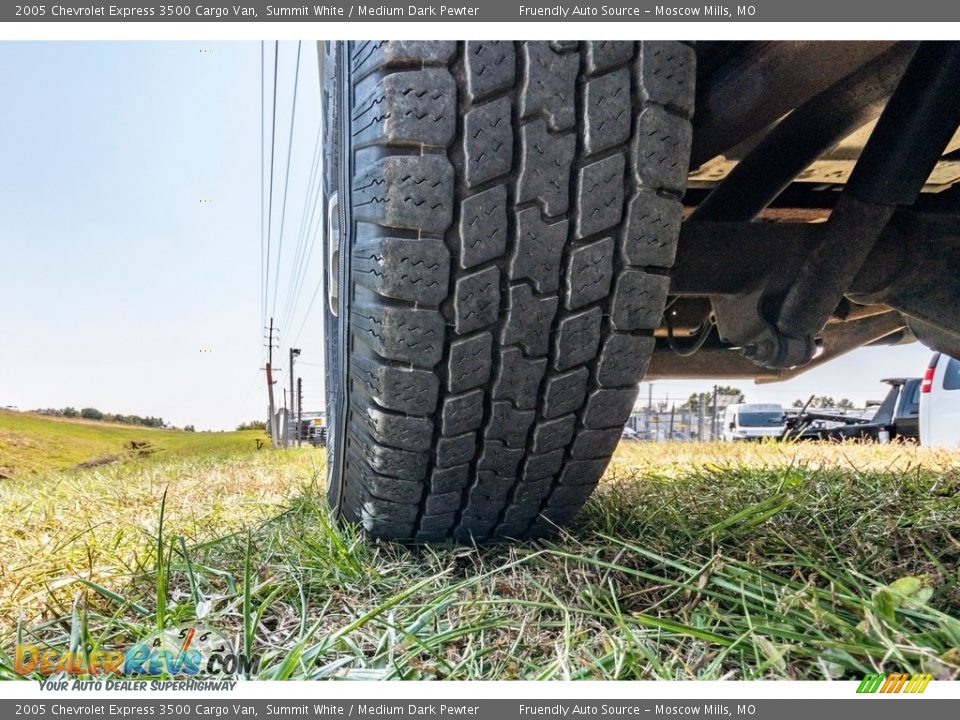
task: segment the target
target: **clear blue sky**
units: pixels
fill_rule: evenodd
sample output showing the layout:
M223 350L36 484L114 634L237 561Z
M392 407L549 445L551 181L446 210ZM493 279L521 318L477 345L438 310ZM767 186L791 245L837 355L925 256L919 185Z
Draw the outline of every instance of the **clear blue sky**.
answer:
M175 424L194 424L199 429L227 429L244 420L265 417L266 396L263 373L260 223L260 43L0 43L0 67L5 68L0 115L0 294L8 311L0 347L0 406L37 407L94 406L104 411L158 415ZM305 206L319 111L315 45L303 43L276 308L283 346L276 364L287 369L285 348L294 340L322 271L319 244L314 249L299 299L283 318ZM882 396L881 376L921 374L930 352L915 344L904 348L863 350L785 384L758 386L739 380L750 401L789 401L815 393L864 401ZM279 236L297 43L280 43L274 183L273 268ZM319 409L322 395L322 345L319 297L299 339L307 406ZM718 381L657 381L654 397L681 399ZM273 43L267 43L267 141L269 146ZM273 308L274 272L271 268L268 315Z

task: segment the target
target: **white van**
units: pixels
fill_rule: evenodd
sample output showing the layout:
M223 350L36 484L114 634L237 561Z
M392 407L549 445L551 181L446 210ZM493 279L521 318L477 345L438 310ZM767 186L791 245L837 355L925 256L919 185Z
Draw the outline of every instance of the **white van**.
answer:
M767 437L780 437L784 434L786 427L786 416L781 405L770 403L763 403L744 404L730 404L725 411L723 423L723 440L727 442L746 440L761 439Z
M936 353L931 360L922 381L920 399L920 441L922 445L960 447L960 361L944 354Z

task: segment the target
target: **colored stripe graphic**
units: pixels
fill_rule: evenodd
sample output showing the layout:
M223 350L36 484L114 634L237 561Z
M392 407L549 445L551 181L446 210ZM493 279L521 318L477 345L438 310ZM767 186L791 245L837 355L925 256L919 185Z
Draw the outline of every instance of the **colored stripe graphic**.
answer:
M906 693L915 694L923 693L932 679L932 674L926 673L920 673L911 675L907 673L892 673L888 674L878 673L872 673L864 676L856 691L858 693L872 694L878 692L884 694Z

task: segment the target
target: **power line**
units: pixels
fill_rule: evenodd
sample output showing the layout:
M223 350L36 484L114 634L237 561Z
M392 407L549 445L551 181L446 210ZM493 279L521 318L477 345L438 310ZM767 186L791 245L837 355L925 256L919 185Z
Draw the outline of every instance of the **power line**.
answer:
M322 280L317 285L311 299L293 342L296 345L304 328L318 294L322 286Z
M265 41L261 41L260 66L260 107L261 111L260 140L260 298L262 302L261 327L265 325L266 292L264 270L265 228L264 229L265 211L264 195L265 185Z
M280 261L281 261L286 209L287 194L292 154L292 144L299 78L300 60L302 41L298 41L291 114L290 119L286 165L281 216L281 223L278 241L278 251L273 292L272 311L275 312L279 279Z
M291 280L284 305L283 317L292 317L296 309L309 261L312 256L314 234L312 233L313 223L319 193L315 188L318 168L320 164L321 147L320 142L322 126L318 124L313 153L313 161L303 204L303 209L298 236L298 242L291 274ZM310 205L310 213L306 212ZM313 201L311 206L311 196Z
M267 223L267 237L266 260L265 283L269 281L272 227L273 185L274 179L276 124L276 117L277 75L278 63L279 41L275 41L275 49L273 87L271 140L269 186L268 216ZM265 287L263 302L263 317L266 319L267 294Z

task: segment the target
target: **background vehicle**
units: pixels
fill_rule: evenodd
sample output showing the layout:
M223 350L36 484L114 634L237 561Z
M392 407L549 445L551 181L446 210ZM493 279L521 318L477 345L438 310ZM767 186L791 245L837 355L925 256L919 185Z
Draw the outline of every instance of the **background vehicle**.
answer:
M805 410L788 424L789 436L800 439L833 440L855 439L872 440L904 440L919 441L921 432L920 414L921 378L890 378L882 381L891 385L887 395L870 417L857 417L824 410Z
M960 43L888 42L622 42L338 42L322 46L328 275L326 324L330 453L328 492L334 511L380 538L471 541L540 536L572 518L596 486L620 438L643 377L748 377L763 382L788 378L858 347L920 340L934 349L960 356L960 165L958 161Z
M300 433L300 439L313 445L318 446L326 446L327 436L325 414L321 413L306 412L302 414Z
M757 440L767 437L780 438L786 430L786 418L783 408L778 404L739 403L730 405L725 410L723 421L723 441L730 442L745 440Z
M956 447L960 446L960 361L945 354L936 353L931 360L922 382L919 405L920 426L919 431L921 443L925 445Z

